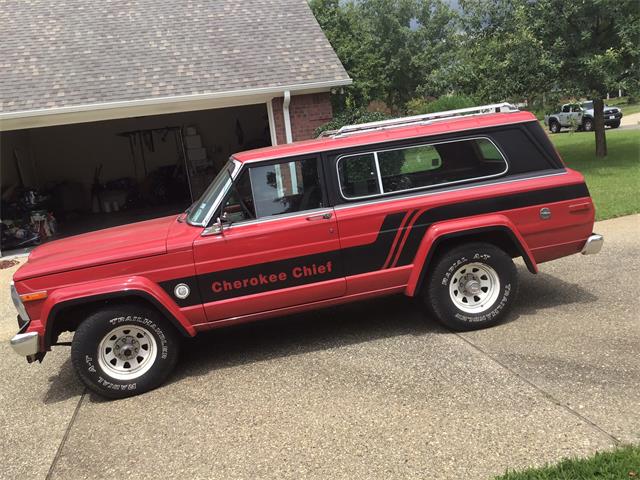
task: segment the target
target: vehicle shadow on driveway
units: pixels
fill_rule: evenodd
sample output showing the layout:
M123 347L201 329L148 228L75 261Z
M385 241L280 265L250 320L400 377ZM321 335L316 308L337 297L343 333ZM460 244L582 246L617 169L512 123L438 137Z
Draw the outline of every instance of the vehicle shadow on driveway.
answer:
M582 304L595 302L599 298L580 285L567 282L550 274L540 272L534 276L523 268L519 268L519 278L520 282L518 297L511 316L506 322L515 321L521 315L534 315L540 311L547 310L571 304Z
M181 359L170 381L174 382L186 377L205 374L214 368L227 368L281 357L337 348L380 339L405 335L450 334L451 331L441 326L427 314L419 299L409 299L401 295L389 297L335 307L299 315L278 318L201 333L196 338L185 340ZM598 298L578 285L567 282L546 273L531 275L525 268L519 269L520 293L516 304L503 323L515 322L523 315L533 315L542 310L547 310L569 304L594 302Z
M199 334L196 338L184 340L181 356L175 371L168 383L177 382L186 377L204 375L215 369L228 368L282 357L338 348L381 339L406 335L451 334L449 330L441 326L427 314L419 299L409 299L401 294L362 302L329 308L307 313L218 329ZM567 282L550 274L542 273L532 275L519 266L520 289L516 305L502 324L518 321L521 315L530 316L540 312L575 303L590 303L596 301L597 297L578 285ZM63 401L79 394L83 386L76 377L70 359L66 359L56 374L49 376L49 388L42 401L47 404ZM92 395L94 402L100 400Z
M278 318L204 332L193 339L185 340L181 357L171 381L177 381L188 376L205 374L215 368L225 368L310 352L333 349L379 339L404 335L422 335L430 333L443 333L448 332L426 315L418 301L399 295L325 309L298 315Z
M48 404L53 404L65 401L71 398L79 396L85 387L78 378L72 364L70 356L68 356L55 374L50 375L47 379L49 383L48 389L43 397L43 403ZM64 348L67 355L71 355L69 347L54 347L57 348Z

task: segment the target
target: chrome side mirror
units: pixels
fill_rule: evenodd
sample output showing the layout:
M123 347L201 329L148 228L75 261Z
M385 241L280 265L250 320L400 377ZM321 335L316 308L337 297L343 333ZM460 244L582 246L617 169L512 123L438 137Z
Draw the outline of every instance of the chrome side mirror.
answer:
M216 221L214 223L211 228L211 233L214 234L222 234L223 236L223 226L221 217L217 217Z
M224 228L225 228L224 224L228 222L227 212L224 212L221 217L217 217L215 222L211 226L207 228L203 231L202 236L217 235L224 235ZM226 228L230 227L228 224Z

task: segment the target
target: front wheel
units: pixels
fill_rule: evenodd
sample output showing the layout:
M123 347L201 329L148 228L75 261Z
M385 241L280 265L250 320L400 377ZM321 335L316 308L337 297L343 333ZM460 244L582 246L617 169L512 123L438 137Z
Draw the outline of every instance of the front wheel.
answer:
M507 314L513 303L517 292L518 284L517 270L510 256L500 249L491 244L483 243L469 243L455 248L438 259L433 269L423 295L425 302L442 324L454 330L466 331L489 327L497 323Z
M158 312L148 307L133 304L105 308L91 315L79 325L74 335L71 352L72 362L80 379L88 388L101 395L110 398L121 398L145 392L157 387L163 382L173 369L177 360L179 343L174 327Z

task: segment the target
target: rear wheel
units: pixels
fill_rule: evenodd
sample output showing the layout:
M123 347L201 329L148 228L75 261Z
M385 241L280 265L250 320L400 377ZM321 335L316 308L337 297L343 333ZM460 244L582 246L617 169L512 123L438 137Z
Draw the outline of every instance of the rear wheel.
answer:
M73 364L79 377L88 388L103 396L111 398L121 398L134 395L148 391L160 385L171 372L177 360L179 343L174 327L158 312L148 307L133 304L106 308L93 314L81 323L74 334L71 355Z
M616 122L612 123L611 122L610 127L613 129L620 127L621 122L619 121Z
M554 134L560 132L560 124L556 121L550 121L549 124L549 128L552 134L553 132Z
M586 119L584 119L583 122L582 126L584 131L588 132L592 131L594 126L593 121L592 119L588 118Z
M517 292L518 282L517 271L510 256L492 244L482 243L471 243L454 248L437 260L423 293L423 298L438 320L446 326L455 330L473 330L491 326L502 320L513 304Z

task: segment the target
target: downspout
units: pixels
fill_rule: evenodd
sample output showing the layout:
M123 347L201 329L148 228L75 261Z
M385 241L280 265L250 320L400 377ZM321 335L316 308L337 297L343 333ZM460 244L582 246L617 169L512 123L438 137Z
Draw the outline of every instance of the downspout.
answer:
M291 128L290 113L289 108L291 99L290 90L284 90L283 112L284 122L286 143L292 143L292 133Z

